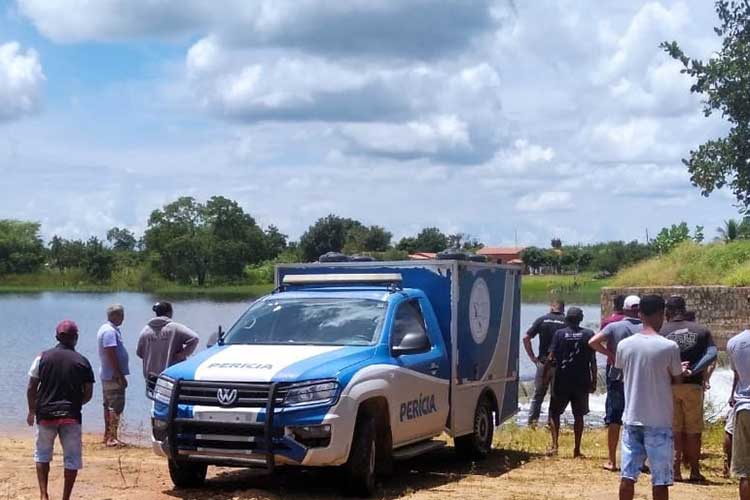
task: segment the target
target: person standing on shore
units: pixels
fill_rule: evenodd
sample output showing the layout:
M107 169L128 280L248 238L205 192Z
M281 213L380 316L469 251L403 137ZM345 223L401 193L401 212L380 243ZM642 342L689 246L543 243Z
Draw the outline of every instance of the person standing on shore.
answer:
M583 319L583 311L576 307L570 307L566 315L567 327L555 332L549 352L547 370L556 365L549 409L549 418L552 444L550 450L551 455L557 454L560 423L560 417L570 403L574 419L574 458L582 457L581 450L581 442L584 425L584 417L589 411L589 394L596 391L597 373L595 351L589 347L589 341L594 335L593 331L579 326Z
M614 297L613 302L613 312L607 317L602 319L600 327L604 329L608 324L621 321L621 320L625 319L626 315L624 312L624 303L626 298L623 294L619 294Z
M105 430L103 442L108 446L119 446L123 444L118 437L120 418L124 410L127 381L126 377L129 373L129 355L123 343L120 327L124 321L124 309L122 305L117 304L109 306L106 310L108 321L101 326L97 334L98 352L101 364L100 375L102 382Z
M152 391L158 375L167 368L178 362L185 360L195 351L199 343L199 337L194 331L182 324L172 320L173 308L170 303L161 301L155 304L152 309L156 316L149 321L142 331L139 337L136 352L137 356L143 360L143 373L148 391Z
M686 305L684 298L680 296L671 296L666 303L666 313L668 322L664 324L660 332L664 337L675 342L679 347L682 361L688 370L682 384L673 387L674 411L673 429L675 440L674 480L682 481L681 468L683 459L690 465L690 482L702 482L706 479L701 475L699 466L702 432L704 423L703 404L705 371L716 359L718 352L709 330L703 325L685 319Z
M665 303L662 297L655 295L646 295L640 298L640 317L643 323L643 330L621 341L618 345L614 367L622 371L624 384L625 404L621 450L622 467L619 494L620 500L632 500L634 495L634 485L637 480L644 462L648 458L650 464L653 496L654 500L666 500L669 496L668 487L673 484L673 458L674 452L672 426L673 415L672 384L681 382L683 369L677 344L657 334L663 325Z
M750 330L746 330L728 340L727 349L731 367L734 372L733 394L732 398L733 402L734 419L733 426L731 468L732 474L740 479L739 490L739 500L750 500Z
M536 319L523 338L523 345L530 360L536 367L535 382L535 391L531 403L528 422L529 427L535 425L539 418L542 405L547 393L549 384L544 375L549 347L556 331L566 327L564 311L565 307L564 302L560 300L554 300L550 305L550 312ZM531 340L538 334L539 338L538 355L534 355Z
M609 462L602 467L613 472L618 471L616 457L625 403L624 389L622 379L622 371L614 367L616 351L619 342L642 330L642 323L639 317L639 310L640 298L634 294L624 299L623 304L624 319L620 321L609 323L588 342L591 348L607 356L606 376L607 392L605 406L605 424L607 428Z
M32 427L36 420L36 433L34 457L41 500L48 500L48 480L55 440L58 436L63 449L64 483L62 499L69 500L79 471L82 467L81 407L92 399L94 376L89 360L74 350L78 339L78 326L72 321L67 320L59 323L56 328L57 346L40 354L34 360L29 371L29 381L27 391L28 414L26 423Z

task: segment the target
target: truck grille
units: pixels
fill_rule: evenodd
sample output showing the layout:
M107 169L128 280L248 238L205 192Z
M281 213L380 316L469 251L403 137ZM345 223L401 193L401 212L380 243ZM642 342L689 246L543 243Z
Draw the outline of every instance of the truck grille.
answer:
M271 383L248 383L226 382L182 381L179 388L178 403L184 404L210 406L256 408L266 408L268 401ZM218 390L231 391L237 390L236 399L232 404L222 404L217 397ZM280 406L283 402L286 393L283 389L277 389L274 401L274 407Z

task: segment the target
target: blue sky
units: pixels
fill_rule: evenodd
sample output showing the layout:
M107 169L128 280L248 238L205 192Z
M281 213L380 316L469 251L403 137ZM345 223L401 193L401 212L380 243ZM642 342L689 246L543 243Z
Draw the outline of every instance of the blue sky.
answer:
M330 2L319 0L227 0L219 10L206 1L99 0L0 0L0 217L40 220L45 237L102 235L115 224L142 233L150 211L185 194L202 200L216 193L235 199L263 225L275 224L294 239L316 218L334 213L385 226L398 238L428 226L468 233L493 244L542 244L557 236L570 243L639 238L680 220L705 225L708 237L723 220L736 215L730 195L720 192L705 200L691 184L680 159L704 140L722 134L726 126L719 118L706 119L678 66L657 48L660 41L678 39L691 55L706 58L718 47L712 2L701 0L635 2L401 0Z

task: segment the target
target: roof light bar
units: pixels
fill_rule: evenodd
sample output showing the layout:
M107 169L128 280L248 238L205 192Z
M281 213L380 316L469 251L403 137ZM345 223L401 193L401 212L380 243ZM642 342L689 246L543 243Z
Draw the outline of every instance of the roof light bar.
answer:
M399 273L352 273L350 274L315 274L293 275L285 275L283 279L283 285L300 285L323 284L355 284L359 283L368 284L393 284L402 282L402 275Z

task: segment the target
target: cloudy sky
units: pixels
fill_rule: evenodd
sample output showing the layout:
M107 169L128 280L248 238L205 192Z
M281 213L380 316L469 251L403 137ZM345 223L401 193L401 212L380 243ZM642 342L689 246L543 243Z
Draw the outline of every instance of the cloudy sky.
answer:
M547 244L554 235L569 243L639 238L680 220L705 225L709 237L723 219L736 215L731 196L720 192L705 200L691 184L680 159L704 140L723 134L725 123L702 116L700 101L689 93L690 82L658 47L659 41L677 39L691 56L706 58L720 45L711 28L717 21L710 1L478 0L222 0L0 0L0 217L40 220L45 236L101 236L114 224L141 232L151 211L184 194L204 199L216 193L235 199L263 225L275 224L294 239L316 218L332 213L386 226L397 238L427 226L469 233L490 244L534 244Z

